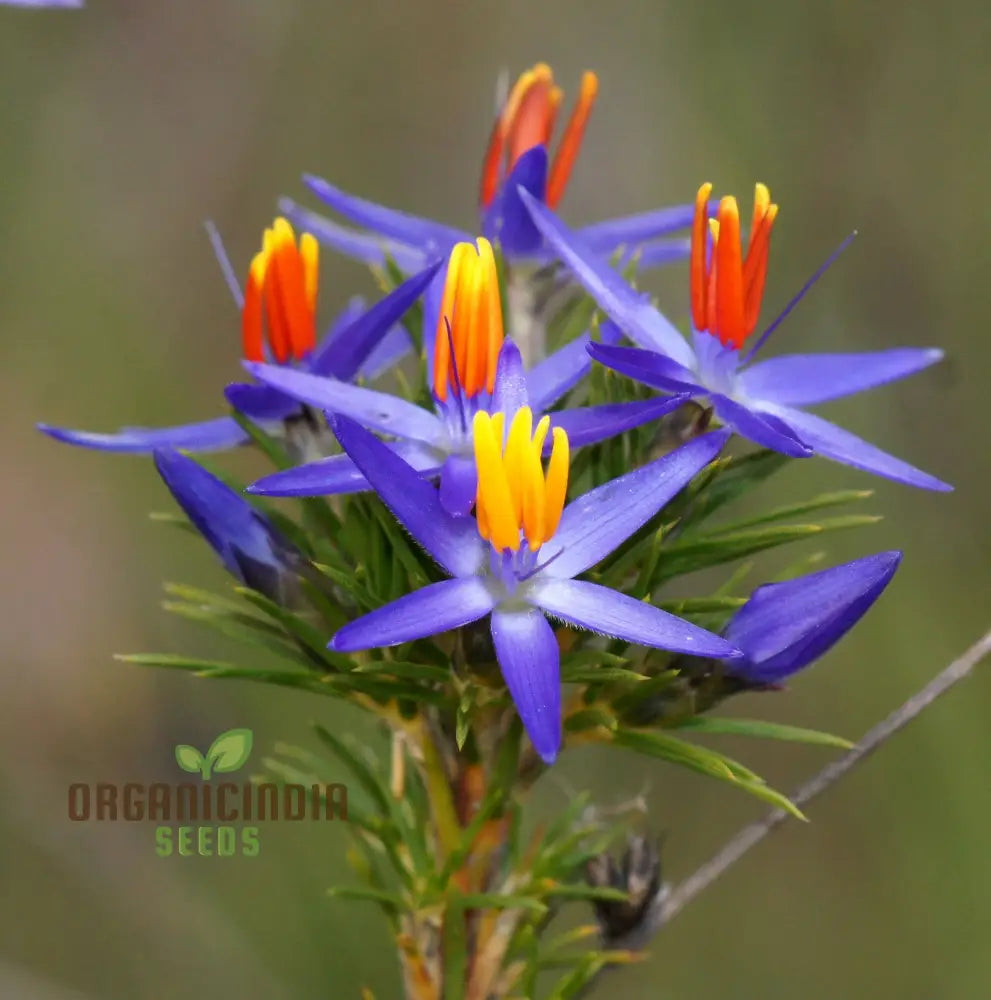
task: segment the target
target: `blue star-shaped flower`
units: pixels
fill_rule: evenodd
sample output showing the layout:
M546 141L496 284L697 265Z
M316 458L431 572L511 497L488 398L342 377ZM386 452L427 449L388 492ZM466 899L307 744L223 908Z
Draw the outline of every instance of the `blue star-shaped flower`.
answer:
M519 193L540 233L601 308L638 347L590 344L591 356L618 371L665 392L683 393L709 401L722 423L759 445L796 457L815 454L913 486L944 491L952 487L801 407L848 395L910 375L942 359L939 349L902 348L862 354L791 355L749 364L754 354L818 277L822 268L758 339L754 347L741 357L743 342L756 326L766 270L770 231L777 211L763 185L758 185L748 253L742 252L738 209L734 198L722 198L715 221L707 218L711 185L703 185L698 194L692 237L691 273L693 330L691 343L640 293L633 289L544 204L521 189ZM712 248L705 246L710 233Z
M530 409L522 408L508 425L503 415L478 411L473 420L473 440L478 471L477 518L452 516L444 509L436 489L373 434L344 417L331 418L331 426L344 449L400 523L451 578L414 591L343 626L329 645L340 653L396 645L463 626L488 616L498 662L525 728L538 754L550 764L561 745L560 655L556 634L545 616L631 642L703 657L726 659L740 654L730 642L646 603L599 584L575 579L603 559L648 521L718 454L729 435L726 430L703 435L669 454L586 493L565 507L568 471L568 436L562 428L551 430L546 416L534 428ZM550 432L554 440L546 473L540 459Z

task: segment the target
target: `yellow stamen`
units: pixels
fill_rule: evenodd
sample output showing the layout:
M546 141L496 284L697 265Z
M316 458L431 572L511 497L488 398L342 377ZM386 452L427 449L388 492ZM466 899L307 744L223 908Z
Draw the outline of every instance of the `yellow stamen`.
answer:
M552 537L557 529L566 497L569 463L569 445L566 432L560 426L553 429L553 445L546 475L542 463L542 451L550 426L550 417L543 416L534 430L532 412L527 406L515 413L503 446L504 415L480 411L475 415L473 429L476 464L478 472L477 515L479 533L499 551L519 551L522 535L533 553Z
M695 216L692 234L690 279L693 322L697 330L708 330L726 346L739 349L757 326L767 269L771 233L779 207L771 201L767 185L756 184L751 227L745 255L741 243L739 210L735 198L725 197L720 200L716 219L708 218L707 202L713 185L706 183L700 187L696 200ZM706 253L706 221L712 244L711 256Z
M505 178L523 154L537 145L549 147L564 95L560 87L555 84L551 68L545 63L540 63L522 73L509 93L492 129L483 165L480 192L480 204L486 208L491 204ZM554 207L563 194L580 149L584 133L598 90L598 80L594 73L586 72L582 78L579 98L566 126L554 158L549 168L546 192L547 203Z
M242 334L244 355L247 360L261 361L265 360L264 345L266 339L276 362L283 363L291 358L299 360L311 352L315 344L315 315L318 286L318 244L310 233L302 233L298 245L291 224L281 216L263 233L262 250L252 259L245 288L245 300L242 312Z
M435 335L433 381L434 395L445 402L449 390L459 388L469 399L484 390L494 391L496 363L504 337L497 267L492 246L486 238L478 238L476 245L461 242L451 250Z

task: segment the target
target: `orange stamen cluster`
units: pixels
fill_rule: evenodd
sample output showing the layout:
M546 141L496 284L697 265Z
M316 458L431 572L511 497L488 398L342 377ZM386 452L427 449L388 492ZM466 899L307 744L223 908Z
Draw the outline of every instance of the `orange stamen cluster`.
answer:
M497 360L504 337L498 274L492 246L486 238L479 238L476 246L466 242L455 245L449 258L441 307L435 337L433 379L434 394L440 401L446 401L449 389L462 392L469 399L484 389L491 393L494 389Z
M746 256L742 251L739 211L735 197L729 196L720 199L716 219L708 219L707 205L713 186L707 182L701 186L697 194L691 242L690 274L692 315L696 329L712 333L726 346L739 349L757 325L767 270L771 232L779 207L770 201L769 189L764 184L756 184L753 215ZM712 252L707 264L707 236L711 232Z
M559 109L563 99L563 92L554 82L551 68L542 62L521 75L511 91L493 128L483 166L480 194L482 207L489 207L505 176L512 170L521 155L537 145L549 146ZM579 98L567 124L549 171L545 200L550 207L554 208L562 197L578 154L589 116L597 94L598 80L594 73L586 72L582 78Z
M273 357L279 363L284 363L291 358L299 360L311 352L315 345L315 315L318 284L318 243L311 233L303 233L297 243L293 228L285 218L277 218L272 227L264 231L262 249L252 260L246 285L242 315L243 356L248 360L261 362L265 360L264 344L266 336Z
M534 430L531 409L524 407L516 412L503 445L506 414L480 411L475 415L473 426L474 447L478 478L476 510L479 534L500 551L519 551L522 533L532 553L552 537L558 528L566 496L569 470L569 440L563 428L553 428L553 445L546 475L541 462L542 451L550 425L550 417L543 416Z

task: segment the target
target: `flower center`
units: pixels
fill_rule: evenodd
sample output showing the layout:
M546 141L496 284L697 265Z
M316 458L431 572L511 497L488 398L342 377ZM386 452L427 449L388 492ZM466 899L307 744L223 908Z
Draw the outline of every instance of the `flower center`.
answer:
M291 225L285 218L277 218L272 227L264 231L262 249L252 260L245 289L242 316L242 337L244 358L262 363L266 360L264 347L266 339L274 359L281 364L290 359L301 360L312 351L315 344L315 315L318 284L318 243L311 233L302 233L298 243Z
M569 444L566 432L558 426L553 429L553 445L546 473L542 463L542 451L550 426L550 417L542 417L534 430L532 413L529 407L521 407L513 417L509 430L505 434L505 414L480 411L474 416L473 431L478 483L476 507L479 534L499 553L512 552L524 557L537 552L542 545L553 537L560 521L567 489L569 466Z
M752 223L746 255L742 250L739 212L736 199L730 195L720 200L716 219L708 219L707 205L713 186L706 182L697 193L691 243L690 276L693 324L697 330L710 332L725 346L739 349L756 327L766 278L771 232L779 208L770 201L769 189L763 184L756 185ZM707 252L709 236L712 243L711 252Z
M522 73L510 92L493 128L484 160L479 199L483 208L489 207L507 175L525 152L538 145L548 147L564 92L554 83L552 69L543 62ZM598 82L595 73L587 72L582 77L579 99L569 119L548 175L546 202L552 209L562 197L579 151L587 122L597 94Z

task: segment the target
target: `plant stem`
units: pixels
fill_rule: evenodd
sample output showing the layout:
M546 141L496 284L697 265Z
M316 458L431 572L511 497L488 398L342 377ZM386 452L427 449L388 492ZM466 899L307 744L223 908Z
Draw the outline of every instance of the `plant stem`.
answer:
M790 796L792 802L800 808L815 798L851 770L960 681L966 678L980 661L991 652L991 630L948 666L929 683L881 722L868 731L858 743L840 758L825 767ZM760 820L742 829L713 857L672 891L661 911L661 923L669 921L706 888L790 816L782 810L774 810Z
M991 629L968 649L939 673L935 678L882 721L869 730L855 746L798 788L790 797L792 802L801 809L855 767L953 687L968 676L977 664L991 653ZM789 817L784 810L777 809L739 831L708 861L672 890L662 887L657 906L651 907L643 923L632 932L628 940L609 942L610 947L643 948L651 937ZM588 983L582 997L600 980L598 976Z

